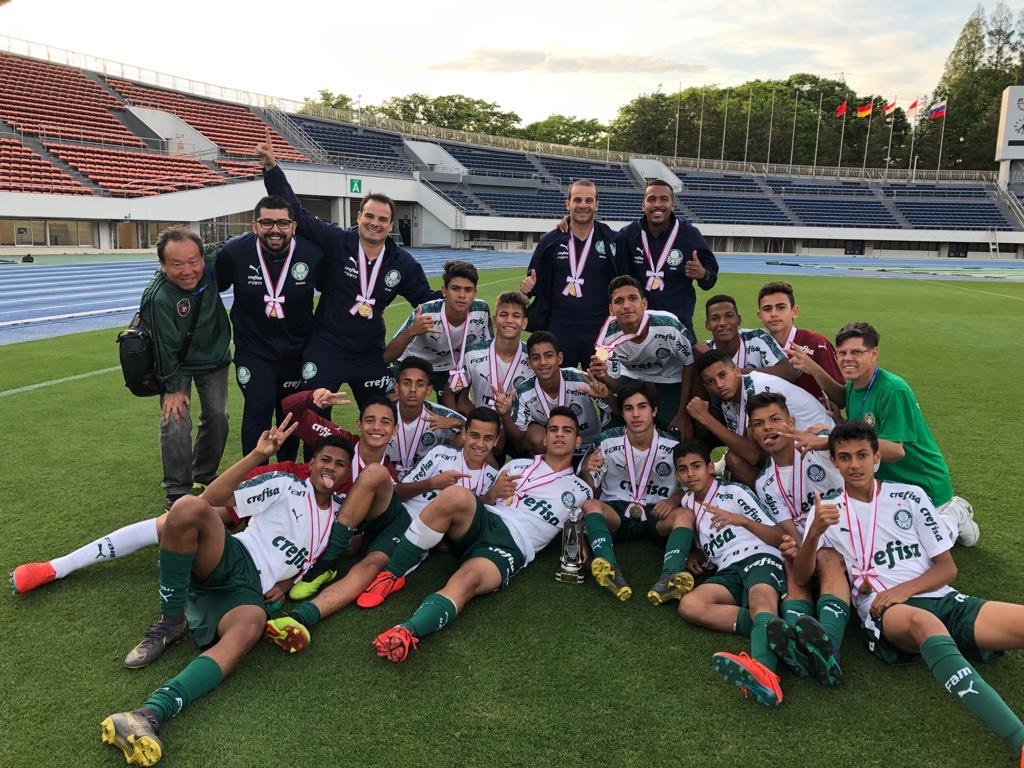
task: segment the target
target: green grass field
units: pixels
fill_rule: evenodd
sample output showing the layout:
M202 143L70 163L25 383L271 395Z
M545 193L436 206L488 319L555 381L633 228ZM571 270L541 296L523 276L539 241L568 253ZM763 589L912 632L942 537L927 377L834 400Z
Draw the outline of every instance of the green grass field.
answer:
M648 543L620 546L620 560L638 595L621 605L591 582L579 587L554 583L555 544L501 593L475 601L450 629L426 639L408 663L394 666L376 658L369 642L378 632L404 619L426 594L440 587L454 563L446 553L430 557L404 590L374 612L349 608L316 627L309 651L292 657L262 643L220 688L164 727L165 766L555 766L562 768L633 766L879 766L1017 766L1005 746L939 688L923 665L889 669L868 655L853 624L843 647L846 684L833 691L783 675L784 705L769 713L719 680L710 666L713 651L745 649L747 640L686 626L671 607L653 608L642 597L659 572L662 553ZM1024 285L796 276L792 281L804 306L800 324L831 334L845 321L867 318L882 334L881 364L909 379L952 468L956 491L973 502L983 535L976 549L956 551L963 592L1024 603L1020 556L1024 548L1022 432ZM0 460L0 568L62 554L114 528L161 512L157 402L130 396L117 371L9 395L9 390L116 365L114 330L2 347L0 405L7 436ZM155 549L78 573L33 593L1 599L3 721L0 766L115 766L122 755L100 744L98 722L109 713L134 708L161 682L177 673L196 652L190 641L179 643L152 667L129 672L120 661L158 611ZM1017 712L1024 713L1024 655L1014 653L981 671ZM754 298L765 277L725 275L717 288L742 298L748 326L756 324ZM519 270L485 273L480 296L489 300L518 283ZM386 312L393 328L409 309L404 302ZM232 425L237 429L242 404L232 386ZM239 456L237 437L231 438L223 466ZM346 427L353 413L335 414Z

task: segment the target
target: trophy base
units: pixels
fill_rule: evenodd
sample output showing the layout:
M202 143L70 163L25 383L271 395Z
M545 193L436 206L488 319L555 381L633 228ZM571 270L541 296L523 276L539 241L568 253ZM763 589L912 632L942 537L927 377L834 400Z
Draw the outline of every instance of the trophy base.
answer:
M584 582L584 574L582 569L573 571L568 571L559 569L555 571L555 580L560 583L581 584Z

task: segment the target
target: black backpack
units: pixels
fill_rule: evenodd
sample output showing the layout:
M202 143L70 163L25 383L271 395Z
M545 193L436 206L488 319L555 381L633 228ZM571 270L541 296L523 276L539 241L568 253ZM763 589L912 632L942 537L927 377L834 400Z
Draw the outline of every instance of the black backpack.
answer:
M141 317L141 313L136 312L127 328L119 333L116 339L119 347L119 358L126 386L132 394L141 397L155 396L164 393L164 386L155 373L154 346L152 338ZM177 355L179 363L184 361L195 332L201 306L203 293L199 293L196 300L191 323Z

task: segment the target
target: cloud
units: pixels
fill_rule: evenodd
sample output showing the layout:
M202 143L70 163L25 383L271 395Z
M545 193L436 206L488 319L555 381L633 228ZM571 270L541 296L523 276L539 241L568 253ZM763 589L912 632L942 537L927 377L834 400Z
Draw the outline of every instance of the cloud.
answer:
M554 74L649 74L672 73L699 73L708 70L707 65L682 62L654 56L612 55L605 56L593 55L561 56L537 50L489 48L473 50L461 58L426 65L421 69L437 71L464 71L516 73L531 72Z

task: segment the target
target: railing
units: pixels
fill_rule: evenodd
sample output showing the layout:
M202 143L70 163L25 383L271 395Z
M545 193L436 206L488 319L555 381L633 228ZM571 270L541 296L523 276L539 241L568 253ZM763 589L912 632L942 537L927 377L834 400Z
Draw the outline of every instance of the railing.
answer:
M1004 203L1015 219L1014 224L1019 228L1024 228L1024 205L1016 195L1001 187L998 184L992 185L991 192L994 197Z
M311 160L316 163L326 164L330 162L327 151L317 142L304 131L284 112L271 106L262 110L269 123L284 137Z

